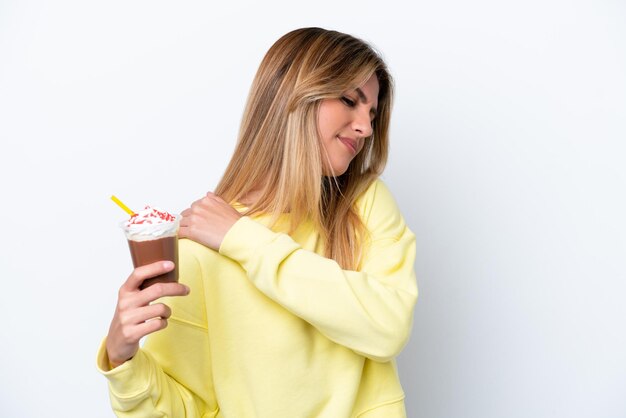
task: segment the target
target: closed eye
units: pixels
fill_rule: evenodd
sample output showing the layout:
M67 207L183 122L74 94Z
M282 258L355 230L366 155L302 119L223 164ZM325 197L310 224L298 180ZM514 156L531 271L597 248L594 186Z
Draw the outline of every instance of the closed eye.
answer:
M349 107L354 107L356 104L357 103L353 100L345 96L343 96L342 98L341 96L341 101L346 105Z

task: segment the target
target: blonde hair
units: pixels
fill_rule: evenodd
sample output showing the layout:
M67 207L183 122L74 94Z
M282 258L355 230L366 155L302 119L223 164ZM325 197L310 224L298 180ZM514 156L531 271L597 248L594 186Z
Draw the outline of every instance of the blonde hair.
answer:
M254 79L243 116L237 143L233 156L215 192L228 202L239 201L255 188L262 187L259 197L248 209L246 214L271 213L273 226L281 214L290 213L290 233L305 219L309 219L319 231L325 245L325 255L335 260L345 269L358 270L367 233L355 207L356 200L383 171L388 156L388 135L392 98L392 80L382 59L368 44L350 35L318 28L302 28L288 33L279 39L269 50L262 61ZM361 86L374 74L379 81L378 114L373 123L373 134L366 140L363 148L350 164L346 172L339 176L323 176L323 148L319 137L317 115L322 99L339 98L346 92Z

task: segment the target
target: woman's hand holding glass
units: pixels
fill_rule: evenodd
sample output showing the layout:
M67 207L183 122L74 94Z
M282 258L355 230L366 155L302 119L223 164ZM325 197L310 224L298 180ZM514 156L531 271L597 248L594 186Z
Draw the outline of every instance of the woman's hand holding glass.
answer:
M162 303L151 303L164 296L183 296L189 294L189 287L179 283L156 283L142 290L139 287L144 280L171 271L175 265L170 261L160 261L150 264L135 268L126 281L119 290L118 301L113 319L110 326L106 341L106 348L110 367L114 368L132 358L139 349L139 342L142 337L165 328L167 324L167 320L171 314L170 308Z

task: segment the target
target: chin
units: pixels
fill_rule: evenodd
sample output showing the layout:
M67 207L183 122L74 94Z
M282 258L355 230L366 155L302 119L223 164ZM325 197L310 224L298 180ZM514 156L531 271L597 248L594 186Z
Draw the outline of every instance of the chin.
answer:
M338 177L346 173L348 168L349 167L344 167L346 168L338 169L334 169L334 174L329 172L328 170L324 169L323 174L324 176L329 177Z
M330 167L332 168L332 172L328 167L328 164L324 164L323 169L323 175L327 177L339 177L347 172L353 159L336 159L339 161L331 161Z

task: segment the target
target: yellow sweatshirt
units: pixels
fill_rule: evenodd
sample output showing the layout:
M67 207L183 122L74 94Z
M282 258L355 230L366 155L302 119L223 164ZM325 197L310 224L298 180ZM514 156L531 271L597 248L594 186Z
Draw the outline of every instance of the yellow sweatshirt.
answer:
M404 396L394 361L409 337L417 291L414 273L415 237L406 225L391 194L381 180L376 180L358 201L359 212L371 235L371 242L360 271L342 270L336 262L321 255L323 248L319 235L308 223L304 223L291 235L284 234L287 224L285 218L271 230L266 226L270 216L242 217L227 234L218 252L189 240L179 241L179 280L192 288L189 296L163 299L173 311L167 328L149 336L143 346L132 359L109 372L104 341L98 353L98 367L108 379L112 406L118 417L323 418L405 418Z

